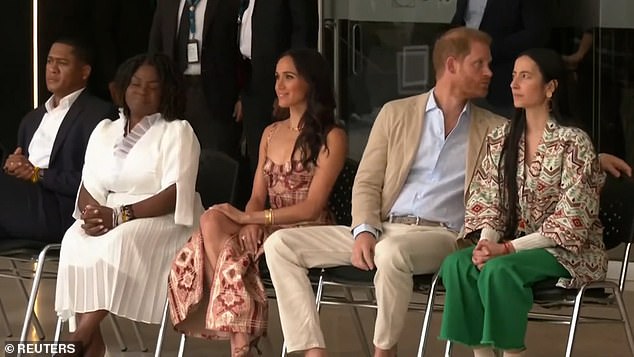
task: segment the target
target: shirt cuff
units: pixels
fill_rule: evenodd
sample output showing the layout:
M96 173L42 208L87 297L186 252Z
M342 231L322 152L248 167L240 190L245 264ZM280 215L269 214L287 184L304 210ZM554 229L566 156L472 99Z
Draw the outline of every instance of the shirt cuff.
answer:
M517 251L532 249L545 248L552 247L556 246L555 242L550 238L543 235L537 232L535 232L515 239L511 241L513 248Z
M482 229L481 233L480 240L485 239L489 241L494 243L498 243L500 239L500 233L495 230L488 227L486 227Z
M364 223L359 225L352 229L352 233L355 240L357 239L358 235L362 233L367 232L371 234L376 238L374 239L378 239L380 232L379 230L372 226Z

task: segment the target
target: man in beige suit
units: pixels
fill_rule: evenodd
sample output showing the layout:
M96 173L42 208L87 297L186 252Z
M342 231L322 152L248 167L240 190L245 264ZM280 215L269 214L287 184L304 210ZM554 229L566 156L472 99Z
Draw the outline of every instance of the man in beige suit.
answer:
M396 345L402 330L413 287L412 275L436 272L445 256L456 249L458 233L462 228L465 204L469 195L468 187L485 151L485 139L491 129L503 123L505 119L471 104L469 100L486 96L491 75L490 36L475 29L457 28L446 32L434 46L433 59L437 80L435 88L428 93L387 103L380 112L373 127L354 183L352 203L353 226L322 226L279 230L271 235L264 244L265 253L275 288L282 327L289 352L304 351L306 356L326 356L325 344L314 302L314 296L307 275L307 268L351 265L366 270L377 269L374 282L378 307L374 337L375 357L395 355ZM602 168L618 176L620 171L631 176L631 169L625 162L611 155L601 155Z
M412 275L436 272L444 257L456 249L457 238L464 220L464 206L469 194L467 189L484 152L485 139L489 130L504 122L503 118L470 104L469 100L486 96L491 76L490 36L475 29L456 28L443 35L435 44L433 58L437 81L435 88L427 93L390 102L384 105L373 127L354 182L352 204L353 227L325 226L279 230L265 241L265 252L276 292L283 332L289 351L305 351L305 356L326 356L326 351L310 283L306 274L306 268L351 265L366 270L377 269L375 281L378 309L374 336L375 356L394 356L397 343L402 330L413 286Z

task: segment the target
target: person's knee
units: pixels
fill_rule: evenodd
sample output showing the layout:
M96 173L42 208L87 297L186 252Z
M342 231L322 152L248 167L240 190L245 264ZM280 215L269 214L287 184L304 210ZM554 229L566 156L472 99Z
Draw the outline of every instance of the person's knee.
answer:
M272 261L280 259L287 259L289 255L293 253L294 250L290 247L289 242L293 240L296 235L297 234L293 234L293 231L285 229L281 229L274 232L266 239L263 245L267 261Z
M472 259L472 250L468 249L464 249L453 253L444 258L441 264L441 271L443 275L454 273L460 274L473 264Z
M380 269L411 270L410 258L407 251L400 245L392 240L380 240L375 247L375 255L374 259L376 267Z
M206 239L218 236L217 232L222 231L221 223L223 219L227 219L226 218L223 213L213 209L211 209L206 211L201 215L200 220L200 227L203 233L203 237Z
M485 263L481 270L480 277L478 280L480 284L493 281L503 281L509 278L513 273L512 264L507 260L502 257L498 257L490 260Z
M277 230L267 237L263 245L264 250L267 257L275 255L279 252L279 248L284 245L283 238L284 235L283 230Z

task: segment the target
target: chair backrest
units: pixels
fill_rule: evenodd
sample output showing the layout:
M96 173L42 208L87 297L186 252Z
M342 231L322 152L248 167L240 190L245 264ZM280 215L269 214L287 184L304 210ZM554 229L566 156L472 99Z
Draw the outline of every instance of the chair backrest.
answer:
M352 189L358 166L358 162L352 159L348 158L345 163L343 168L338 177L335 183L329 199L328 206L333 213L337 224L349 226L352 222L351 209Z
M204 207L208 207L214 204L219 203L227 202L235 204L235 193L237 184L239 168L239 163L229 156L219 151L208 149L203 149L200 154L199 167L196 188L200 195Z
M603 239L607 249L611 249L622 243L632 243L634 236L634 180L631 178L616 178L608 175L607 181L601 193L600 214L600 218L604 227Z

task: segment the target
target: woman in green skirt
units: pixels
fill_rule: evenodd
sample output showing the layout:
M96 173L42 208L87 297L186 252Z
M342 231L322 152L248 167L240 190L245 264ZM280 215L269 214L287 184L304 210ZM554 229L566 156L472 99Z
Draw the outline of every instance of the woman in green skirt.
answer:
M560 104L566 100L564 70L560 55L547 49L531 49L522 54L516 59L511 86L516 110L513 119L489 134L486 147L487 153L471 184L465 219L465 235L481 235L477 246L459 251L446 258L441 267L442 280L447 292L440 337L472 347L476 357L494 357L493 349L504 350L504 357L523 356L528 313L533 304L532 285L544 279L559 278L558 285L562 287L578 287L587 282L604 279L607 269L607 257L602 240L602 228L599 218L599 192L604 180L591 140L584 131L570 125L560 113L565 111Z

